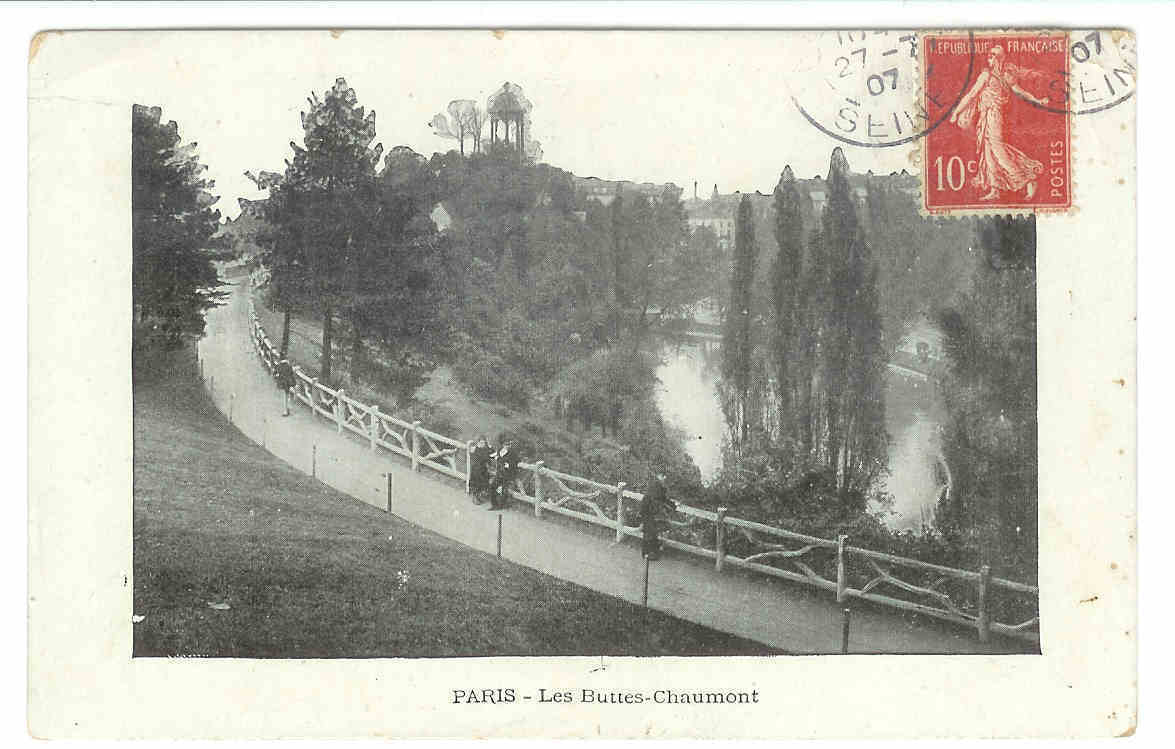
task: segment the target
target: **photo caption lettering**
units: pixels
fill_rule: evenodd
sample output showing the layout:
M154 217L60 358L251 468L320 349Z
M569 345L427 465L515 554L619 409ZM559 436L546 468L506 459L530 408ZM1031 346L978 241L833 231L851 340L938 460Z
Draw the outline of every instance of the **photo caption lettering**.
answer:
M448 700L449 704L484 705L493 705L527 703L546 704L597 704L620 705L649 704L701 704L720 705L743 704L760 704L760 693L758 689L744 690L699 690L666 688L651 690L609 690L589 688L566 689L562 688L540 688L530 691L525 691L514 688L482 688L478 689L449 689Z

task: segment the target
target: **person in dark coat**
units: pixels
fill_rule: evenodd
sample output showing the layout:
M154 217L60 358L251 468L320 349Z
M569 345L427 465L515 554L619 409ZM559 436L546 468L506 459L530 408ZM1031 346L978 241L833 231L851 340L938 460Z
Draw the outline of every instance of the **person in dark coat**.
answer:
M661 550L659 534L663 527L664 523L663 517L667 512L676 510L676 502L670 500L664 483L665 473L658 472L653 481L645 492L640 505L640 513L642 528L642 554L645 558L654 560L659 557Z
M512 442L506 441L496 457L496 468L491 495L490 510L498 510L505 509L510 497L509 493L516 481L519 471L518 463L519 457Z
M290 416L290 401L292 390L296 384L295 375L291 364L288 359L282 359L278 364L275 371L278 386L283 392L283 407L284 409L283 416Z
M470 457L470 490L475 504L481 504L484 493L490 489L490 462L493 456L493 448L483 434L475 444Z

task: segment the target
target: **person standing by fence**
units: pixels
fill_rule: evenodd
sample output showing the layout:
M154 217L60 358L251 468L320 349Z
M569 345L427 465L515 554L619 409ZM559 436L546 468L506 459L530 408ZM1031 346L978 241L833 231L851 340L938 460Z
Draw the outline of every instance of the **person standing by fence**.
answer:
M653 561L659 557L661 550L659 535L664 523L663 518L664 514L669 511L676 511L677 505L675 501L670 500L664 482L666 477L664 473L659 471L644 494L640 507L640 514L642 526L642 556Z
M512 442L506 440L496 457L496 470L491 495L490 510L498 510L505 509L509 501L511 488L515 485L519 470L518 464L519 458Z
M276 374L277 383L283 394L283 416L289 417L290 413L290 401L292 389L295 385L295 377L292 365L288 359L282 359L276 367Z
M484 493L490 489L490 478L489 465L493 455L493 449L484 435L481 435L475 445L470 457L470 479L469 484L474 504L482 504Z

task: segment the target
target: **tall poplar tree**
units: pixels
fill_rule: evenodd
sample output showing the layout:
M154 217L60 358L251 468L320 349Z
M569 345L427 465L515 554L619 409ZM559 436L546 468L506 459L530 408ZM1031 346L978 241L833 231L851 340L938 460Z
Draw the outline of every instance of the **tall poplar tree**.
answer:
M795 360L800 350L799 329L797 314L803 259L803 239L802 208L792 169L786 166L774 191L775 238L779 249L771 273L773 324L772 345L778 393L779 421L785 433L791 433L793 425L798 423L796 411L796 378L802 376Z
M735 247L732 267L730 301L724 322L722 375L728 393L724 399L727 421L732 427L740 447L748 439L750 425L747 410L751 381L753 347L752 332L752 289L757 258L757 246L755 241L752 206L749 196L743 195L737 208Z
M859 221L849 177L849 166L839 146L832 153L827 181L828 202L823 212L819 234L813 237L813 272L810 276L816 316L811 330L815 340L815 372L813 378L812 459L829 474L841 495L864 495L885 465L884 398L885 357L881 343L881 321L878 307L876 266Z
M611 345L619 345L621 334L621 325L622 309L626 300L623 281L627 265L628 247L628 236L631 232L630 223L626 218L624 195L618 186L615 197L609 207L611 235L611 268L612 274L609 299L609 319L611 330Z

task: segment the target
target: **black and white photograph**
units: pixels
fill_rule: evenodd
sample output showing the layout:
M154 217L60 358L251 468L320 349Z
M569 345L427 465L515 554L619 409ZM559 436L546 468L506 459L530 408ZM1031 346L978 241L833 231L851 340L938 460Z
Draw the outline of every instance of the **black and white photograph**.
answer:
M479 77L404 73L407 90L361 79L286 76L291 99L243 111L245 91L171 108L149 100L134 105L132 123L136 656L365 657L516 655L719 655L809 653L992 653L1037 651L1036 229L1034 216L920 216L920 180L863 149L853 159L814 128L802 128L768 148L702 149L715 99L691 96L638 70L654 108L680 100L671 120L627 127L626 103L595 81L553 81L543 68L499 69L470 55L461 62ZM591 163L595 149L653 152L623 173ZM578 113L567 105L565 87L596 106ZM668 131L696 130L678 156Z

